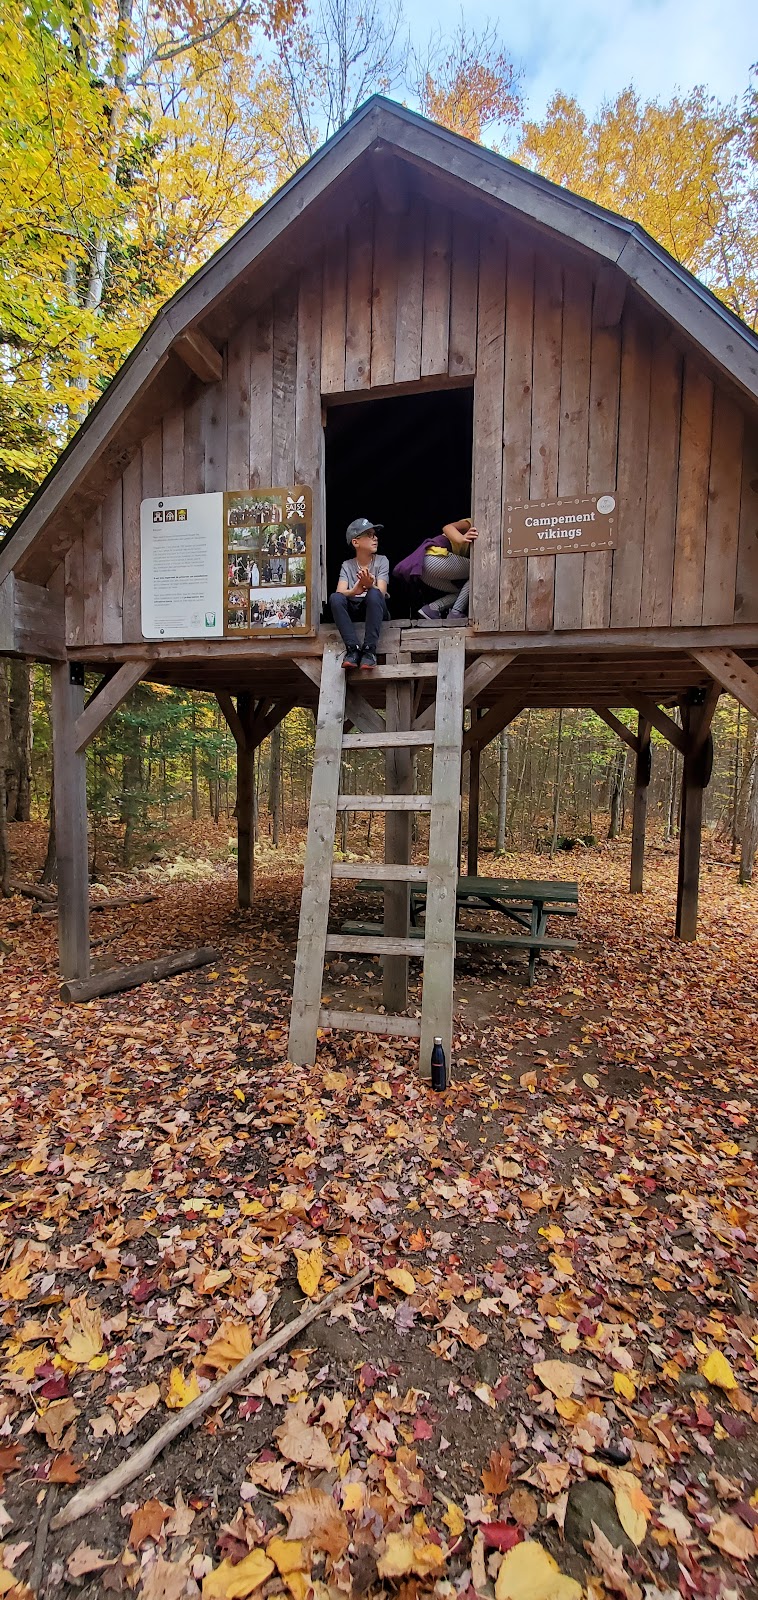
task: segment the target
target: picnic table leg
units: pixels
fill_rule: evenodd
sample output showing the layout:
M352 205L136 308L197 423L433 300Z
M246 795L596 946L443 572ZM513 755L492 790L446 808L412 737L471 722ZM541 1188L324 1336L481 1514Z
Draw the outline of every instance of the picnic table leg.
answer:
M544 910L544 902L535 901L533 905L530 932L538 938L543 936L547 921L547 917ZM534 982L536 962L540 953L539 947L531 947L529 955L529 969L528 980L530 988Z

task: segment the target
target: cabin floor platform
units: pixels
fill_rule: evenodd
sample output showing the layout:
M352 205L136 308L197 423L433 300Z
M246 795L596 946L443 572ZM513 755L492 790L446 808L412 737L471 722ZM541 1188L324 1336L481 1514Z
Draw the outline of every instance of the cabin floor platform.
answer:
M713 679L694 653L713 648L733 650L749 666L758 668L758 629L754 627L583 631L569 634L485 634L470 626L464 630L467 667L481 657L503 658L502 672L492 677L483 691L466 699L471 707L491 706L504 695L521 699L524 707L634 706L634 696L645 695L673 704L693 690L707 689ZM307 671L339 637L335 628L324 626L312 635L297 638L245 639L203 643L147 641L130 645L69 648L69 659L90 671L111 674L121 663L143 661L145 681L215 693L250 693L259 699L269 697L316 709L319 688ZM384 625L379 653L400 652L415 660L436 654L440 638L449 637L452 630L424 628L402 620ZM369 670L351 673L351 683L371 705L383 704L383 685ZM419 676L420 708L431 702L431 685Z

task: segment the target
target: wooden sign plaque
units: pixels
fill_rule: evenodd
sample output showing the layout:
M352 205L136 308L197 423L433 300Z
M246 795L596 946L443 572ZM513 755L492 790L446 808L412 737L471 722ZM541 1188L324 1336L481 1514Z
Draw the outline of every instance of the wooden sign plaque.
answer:
M505 504L502 556L546 555L614 549L615 545L616 524L618 504L615 493Z

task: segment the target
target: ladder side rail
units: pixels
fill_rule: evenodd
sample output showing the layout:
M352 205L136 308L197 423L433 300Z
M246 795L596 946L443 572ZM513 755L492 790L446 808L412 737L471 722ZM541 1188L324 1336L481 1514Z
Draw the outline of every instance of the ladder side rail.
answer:
M323 657L304 870L288 1049L289 1058L298 1065L313 1064L315 1059L330 905L331 877L339 790L345 699L345 674L341 666L341 651L326 649Z

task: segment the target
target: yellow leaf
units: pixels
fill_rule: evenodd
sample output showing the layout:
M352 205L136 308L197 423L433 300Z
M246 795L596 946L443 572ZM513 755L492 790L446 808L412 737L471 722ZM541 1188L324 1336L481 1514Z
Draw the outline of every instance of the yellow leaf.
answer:
M200 1390L196 1375L193 1371L187 1379L179 1367L173 1367L171 1371L168 1389L165 1398L165 1403L168 1409L177 1410L182 1409L199 1396Z
M651 1503L634 1474L623 1470L612 1470L609 1474L613 1489L617 1513L623 1528L634 1544L639 1546L644 1540L647 1530L647 1515L651 1508Z
M151 1169L131 1169L126 1176L122 1188L122 1192L145 1192L151 1187Z
M725 1356L719 1350L712 1350L700 1364L700 1372L710 1384L726 1390L732 1390L737 1388L738 1384L731 1367Z
M343 1485L342 1494L342 1504L344 1512L352 1514L361 1514L364 1502L364 1488L360 1482Z
M266 1553L274 1562L280 1575L285 1577L293 1572L301 1572L306 1569L307 1563L304 1554L303 1543L299 1540L290 1540L277 1536L270 1541L267 1547Z
M454 1501L448 1501L447 1509L442 1519L453 1538L457 1538L464 1532L466 1524L464 1516L459 1506Z
M421 1577L440 1573L445 1564L445 1555L440 1547L432 1543L427 1543L414 1532L388 1532L385 1542L385 1550L376 1563L380 1577L400 1577L413 1573Z
M31 1268L33 1264L30 1260L22 1258L13 1263L5 1272L0 1275L0 1298L7 1300L24 1300L32 1293L32 1287L28 1280Z
M235 1322L231 1319L225 1319L221 1324L217 1333L208 1346L202 1360L202 1364L213 1368L220 1372L228 1372L252 1351L252 1332L247 1324Z
M244 1201L240 1202L240 1215L247 1217L251 1216L256 1217L265 1214L266 1208L261 1201L255 1199L251 1201Z
M629 1374L616 1371L614 1375L613 1383L615 1392L620 1396L629 1401L633 1401L636 1397L637 1390L635 1381Z
M567 1275L574 1275L574 1267L572 1259L568 1256L553 1251L550 1255L550 1260L557 1271Z
M330 1092L339 1091L345 1087L348 1081L347 1076L344 1072L328 1070L323 1074L323 1085L326 1090Z
M85 1294L71 1300L57 1343L61 1355L67 1360L78 1365L87 1365L103 1350L102 1321L99 1309L88 1307Z
M389 1100L392 1098L392 1091L390 1086L385 1080L376 1080L372 1083L370 1092L375 1094L384 1099Z
M390 1284L400 1292L409 1295L415 1292L416 1282L411 1272L404 1268L396 1267L386 1270L385 1275Z
M552 1556L536 1541L529 1540L519 1544L505 1554L497 1576L495 1591L496 1600L578 1600L582 1592L580 1584L562 1573Z
M228 1558L204 1578L202 1586L202 1600L245 1600L264 1584L274 1570L274 1564L262 1550L256 1548L235 1565Z
M300 1287L305 1295L312 1299L316 1294L323 1270L323 1257L321 1247L317 1247L311 1251L300 1249L295 1250L297 1262L297 1276Z
M534 1364L533 1370L540 1381L553 1395L563 1398L569 1398L580 1389L583 1369L575 1364L558 1360L548 1360Z
M12 1574L8 1569L0 1565L0 1596L8 1594L14 1589L19 1590L19 1579Z

